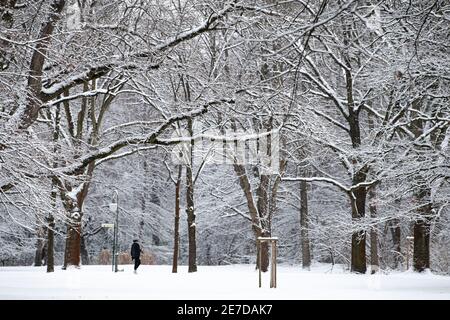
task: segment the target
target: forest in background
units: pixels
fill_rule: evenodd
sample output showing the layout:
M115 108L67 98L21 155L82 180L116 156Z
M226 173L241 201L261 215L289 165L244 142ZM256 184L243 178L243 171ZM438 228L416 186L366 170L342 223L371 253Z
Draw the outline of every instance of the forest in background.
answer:
M267 271L269 254L267 246L257 253L255 241L258 236L278 236L279 262L300 263L307 269L313 261L341 264L358 273L406 269L408 248L415 272L427 269L446 274L450 273L450 129L450 3L445 0L334 0L226 0L124 0L0 0L0 265L45 265L50 273L56 264L65 267L100 263L102 250L111 248L112 232L100 226L114 221L108 206L115 190L119 191L120 249L127 253L132 240L138 237L153 263L173 264L173 272L179 263L188 264L191 273L201 264L212 265L255 263L261 253L261 268ZM264 169L267 163L243 163L235 156L229 164L216 164L192 160L198 156L190 146L194 136L212 130L221 134L241 132L261 134L279 129L279 171L276 175ZM188 161L182 164L172 162L173 149L183 143L172 136L179 131L187 132Z

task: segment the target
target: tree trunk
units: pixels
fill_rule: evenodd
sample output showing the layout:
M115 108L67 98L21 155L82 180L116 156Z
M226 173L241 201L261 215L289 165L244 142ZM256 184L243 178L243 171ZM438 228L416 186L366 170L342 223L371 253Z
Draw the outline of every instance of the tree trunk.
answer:
M366 260L366 230L358 230L353 232L352 236L351 257L351 272L364 273L367 271ZM346 70L347 87L349 106L349 112L348 121L350 129L350 135L353 148L356 149L360 148L361 141L359 121L359 113L354 111L354 106L352 94L352 80L350 72ZM352 210L352 220L358 224L365 215L365 209L367 192L366 187L359 187L354 189L350 194L350 199ZM354 174L351 185L356 186L360 183L365 182L368 169L367 167L363 167ZM358 165L355 158L352 163L356 166Z
M367 271L366 262L366 234L365 230L358 230L353 232L352 236L351 269L352 272L360 273L364 273ZM355 188L351 195L352 213L352 219L358 223L365 215L365 208L366 196L367 192L365 187ZM355 176L353 183L354 186L365 180L365 173L358 172Z
M370 230L370 256L371 270L371 274L378 272L379 268L378 245L378 240L377 227L373 225ZM369 210L371 219L373 220L377 217L376 190L376 186L372 186L368 192L369 200ZM374 121L371 114L368 112L367 117L369 130L374 130Z
M42 262L44 258L45 248L44 238L45 236L45 230L43 226L39 226L38 228L36 244L36 248L34 262L34 266L42 266Z
M260 175L260 185L257 191L258 197L257 206L262 229L261 234L262 237L271 237L270 226L270 218L268 210L268 192L269 182L270 176L266 175ZM258 256L258 263L261 262L260 266L258 265L262 272L267 272L268 270L270 261L269 260L270 255L269 250L269 242L261 242L260 253L258 250L258 255L261 255L261 257Z
M432 213L432 207L431 190L429 186L429 181L419 173L415 178L415 183L418 187L414 195L418 205L417 213L419 217L415 220L413 229L414 235L413 263L414 271L421 272L430 267L430 232ZM419 117L417 117L413 122L412 120L410 127L416 139L418 139L427 132L427 122ZM421 111L426 110L428 104L419 97L412 102L412 108L419 111L413 113L418 116L421 115ZM440 134L440 138L432 135L431 141L433 141L434 149L440 149L438 146L444 138L444 136L446 131L441 131L444 135ZM416 162L427 159L421 154L425 151L419 146L416 151L417 155ZM441 150L442 154L444 154L446 150Z
M309 270L311 263L310 248L310 244L308 226L308 202L307 185L307 181L300 181L300 201L301 199L300 208L300 220L301 236L302 258L302 268Z
M141 197L141 208L142 216L141 220L139 224L138 237L139 239L143 239L144 235L144 229L145 223L143 219L144 219L145 214L147 211L147 202L146 200L149 196L147 180L145 180L143 184L143 191ZM149 177L148 166L147 162L144 158L143 165L143 169L144 173L143 173L145 177ZM152 230L152 234L154 232L153 228Z
M64 269L71 265L78 267L80 266L81 256L81 232L82 226L83 206L89 190L90 183L95 167L95 162L92 162L88 165L86 174L87 178L87 181L83 183L83 186L76 196L76 202L65 194L65 208L70 214L66 241L66 245L63 270Z
M48 220L47 241L47 272L54 272L54 229L55 225L53 216L50 216ZM56 199L56 194L55 197Z
M79 267L81 260L81 239L82 217L82 207L84 199L83 192L80 192L76 195L77 199L76 204L72 199L65 195L65 201L64 206L69 215L68 219L66 239L64 261L63 269L65 270L68 266L72 266Z
M425 202L419 207L418 212L423 217L415 221L414 226L414 244L413 263L415 271L420 272L430 268L430 233L431 221L432 206L430 202L430 196L431 192L429 188L422 188L417 196L419 202Z
M67 269L67 267L71 266L80 267L81 242L81 216L78 211L73 211L71 214L70 221L67 227L67 231L65 249L64 261L63 270Z
M86 243L85 238L84 236L81 236L80 245L81 261L83 265L89 265L90 263L89 254L88 252Z
M251 219L252 230L256 238L261 236L261 232L260 221L258 215L258 211L256 205L255 205L250 183L244 166L240 164L234 164L234 169L239 179L240 186L244 193L246 200Z
M39 39L37 42L32 55L31 60L27 86L27 102L26 107L20 116L18 128L22 129L27 129L37 118L41 105L40 101L43 100L41 95L43 70L49 46L55 26L62 16L61 14L65 6L65 0L54 0L51 5L50 10L50 15L48 16L39 33Z
M394 258L394 268L396 269L401 267L402 260L401 243L401 231L399 221L398 219L392 219L390 222L390 229L392 237L393 245L393 249L395 253Z
M180 209L180 191L181 183L182 167L183 166L179 165L177 178L175 188L175 209L174 232L174 243L173 254L172 273L177 273L178 260L179 246L179 231Z
M365 248L366 236L365 231L360 230L352 234L352 249L351 270L352 272L361 273L365 274L366 270L366 253Z
M187 191L186 195L187 205L186 210L187 214L188 230L189 255L188 260L188 272L197 272L196 251L196 231L194 201L194 192L193 169L193 158L194 140L191 140L190 148L189 153L190 163L186 167L186 181ZM193 122L191 118L188 118L188 129L190 136L193 136Z
M36 242L36 248L35 252L34 265L35 267L42 266L42 261L44 244L42 239L38 238Z
M258 199L257 202L257 206L261 229L261 235L264 237L271 237L272 232L271 227L272 214L275 210L276 198L279 181L279 176L275 179L272 190L270 187L271 177L272 172L268 169L272 167L272 145L273 147L272 135L269 135L265 145L261 140L259 146L260 152L262 155L260 173L260 183L257 192ZM270 247L269 242L262 242L261 245L259 255L257 261L261 263L259 267L262 272L267 272L270 264ZM271 117L267 123L265 123L263 127L269 132L273 129L273 118ZM269 193L272 192L269 199Z
M426 269L430 268L430 224L428 219L422 219L415 222L414 227L414 253L413 257L414 265L414 270L420 272L424 271Z
M371 270L371 274L376 273L379 269L378 246L378 239L377 228L374 226L372 226L370 232L370 256ZM376 200L376 191L374 185L369 192L369 197L370 201L369 205L370 217L374 220L377 216L377 207L375 202Z
M235 172L238 177L240 186L245 196L247 204L251 219L251 224L253 233L255 237L255 247L256 245L256 239L262 235L262 230L261 221L259 217L257 206L255 204L251 187L245 168L242 164L235 163L233 166ZM259 268L259 248L257 251L256 267Z
M54 272L54 230L55 226L54 217L51 211L47 219L48 226L47 229L47 272ZM58 104L55 110L54 123L54 128L52 137L53 145L53 152L56 156L59 150L58 145L59 136L60 112L60 107ZM50 197L51 205L54 211L56 209L57 189L58 182L56 177L53 175L51 182L51 190ZM58 164L55 160L53 163L53 168L57 168ZM49 113L49 119L51 116L50 111Z
M85 181L76 195L76 199L70 198L66 192L64 186L60 185L61 191L61 195L66 211L70 213L69 222L67 229L66 245L63 270L71 265L80 266L81 254L83 254L83 262L89 265L89 257L84 243L82 243L82 235L81 231L82 227L83 206L88 193L95 166L95 160L88 163L87 167L75 172L80 177L85 177ZM80 146L83 139L83 129L86 118L92 127L87 129L91 132L86 142L89 145L96 145L98 137L98 131L102 121L103 113L112 100L104 100L99 114L97 119L95 110L96 106L94 96L88 101L88 97L83 97L81 103L81 107L78 113L76 125L76 132L70 112L70 106L68 101L63 102L66 113L67 121L69 124L69 131L73 139L74 146ZM89 92L89 81L83 81L83 92ZM96 90L96 82L92 79L92 90ZM64 94L69 97L69 92L67 89ZM75 158L80 157L76 153Z
M186 210L187 214L188 230L188 242L189 246L188 253L189 251L188 263L189 267L188 272L197 272L196 255L196 230L195 217L193 197L192 174L191 170L187 168L187 175L192 178L187 178L187 206Z
M283 159L279 161L280 163L280 171L278 175L277 175L273 184L272 185L269 204L269 213L272 218L277 212L277 200L278 192L281 181L281 179L287 165L287 161Z
M344 70L345 74L348 113L347 120L349 127L349 133L353 149L358 150L361 145L361 134L359 118L360 113L360 109L355 109L355 103L353 95L353 80L351 70L352 70L349 56L343 55L348 68ZM353 232L352 236L351 257L351 271L358 273L366 273L366 234L365 230L358 230ZM365 216L365 206L367 191L365 187L357 187L350 192L350 199L352 210L352 220L357 223ZM352 179L352 186L356 186L360 183L365 182L369 167L365 166L356 171ZM344 30L344 43L347 44L351 41L353 36L349 30ZM352 161L354 168L359 167L358 159L354 158Z

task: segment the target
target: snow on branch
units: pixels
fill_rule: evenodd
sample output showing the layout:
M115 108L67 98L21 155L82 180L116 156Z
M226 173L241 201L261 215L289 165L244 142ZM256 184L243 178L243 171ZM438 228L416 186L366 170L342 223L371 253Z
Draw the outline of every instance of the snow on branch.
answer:
M114 93L110 92L106 89L96 89L98 90L94 90L80 93L74 95L66 96L62 97L62 98L45 103L42 107L49 107L58 104L62 102L68 101L80 98L81 97L92 97L96 96L100 94L106 94L111 93L109 94L115 95Z
M70 77L58 83L53 84L50 86L42 88L41 93L45 96L47 101L53 99L64 92L67 89L79 84L82 84L89 80L96 79L102 76L107 74L115 65L114 63L109 63L109 64L94 66L84 71Z
M136 57L147 57L153 54L158 51L163 51L172 47L183 41L189 40L203 33L212 29L211 27L213 23L217 21L223 17L232 10L236 8L236 0L232 1L221 10L216 13L212 13L205 21L198 26L194 28L187 31L181 33L176 36L170 38L165 42L161 44L156 46L152 51L148 52L144 52L136 55Z
M121 139L114 142L109 145L94 152L81 157L77 161L77 162L69 166L57 170L59 174L71 175L75 174L94 161L106 158L112 155L117 151L127 146L143 144L174 144L172 143L160 143L157 138L170 126L178 121L199 116L207 112L209 107L223 103L234 103L234 100L214 100L193 111L168 118L166 121L153 131L147 134L133 136Z
M317 182L323 182L331 184L337 187L343 191L349 194L350 190L351 189L345 186L341 183L336 180L330 178L322 177L312 177L306 178L308 177L285 177L281 179L283 180L281 181L294 181Z
M331 178L321 177L285 177L281 179L283 180L281 181L295 181L316 182L323 182L334 185L343 191L349 194L355 190L361 188L366 187L366 188L370 187L378 182L378 180L375 180L364 182L359 183L351 186L352 187L347 187L345 186L340 182L336 180Z
M348 127L343 124L322 112L318 110L314 109L312 111L317 115L322 117L324 118L333 124L345 131L348 132L350 131Z
M158 146L147 146L149 147L145 147L135 148L131 150L126 151L119 154L114 154L105 158L102 159L96 162L96 166L97 166L103 163L111 160L115 160L121 158L131 155L135 153L147 150L155 149Z
M70 88L78 84L82 84L86 81L99 78L107 74L111 70L117 67L120 67L128 69L133 69L138 66L134 63L125 63L124 65L122 58L118 57L116 61L109 62L106 64L89 67L88 69L61 82L52 84L52 85L42 89L42 94L46 96L46 101L53 99L62 93L66 89ZM210 15L208 18L196 27L170 38L165 42L154 47L152 50L131 54L129 58L147 58L165 50L173 47L180 43L191 39L205 32L212 30L212 25L231 11L236 8L235 3L237 1L232 1L223 9ZM154 69L160 68L158 63L154 65L150 65L149 68Z

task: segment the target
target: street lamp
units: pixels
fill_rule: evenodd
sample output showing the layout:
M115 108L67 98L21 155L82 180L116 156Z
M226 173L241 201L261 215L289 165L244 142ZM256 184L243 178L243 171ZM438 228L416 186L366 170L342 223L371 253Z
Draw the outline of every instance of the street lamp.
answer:
M118 202L118 191L114 190L112 201L109 205L109 208L111 212L115 213L114 235L113 246L112 267L114 272L118 272L118 225L119 227L118 218L118 207L119 209ZM117 246L117 251L116 249Z

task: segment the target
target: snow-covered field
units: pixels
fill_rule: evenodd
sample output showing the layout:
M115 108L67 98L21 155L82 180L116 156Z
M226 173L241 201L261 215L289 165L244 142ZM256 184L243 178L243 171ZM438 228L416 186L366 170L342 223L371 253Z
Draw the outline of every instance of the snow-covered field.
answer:
M269 289L269 274L263 276L263 288L258 288L258 274L253 265L211 266L199 266L198 272L189 274L185 266L179 267L179 273L171 274L171 266L155 266L141 265L138 274L133 274L131 265L124 265L124 272L113 273L110 266L83 266L79 269L61 270L58 266L54 273L47 274L44 267L0 267L0 299L164 299L176 300L193 299L234 299L293 299L297 300L306 299L450 299L450 277L409 272L373 275L362 275L350 274L335 266L332 271L330 265L315 265L311 271L303 271L299 266L278 266L278 289Z

